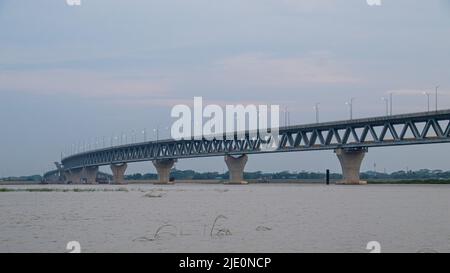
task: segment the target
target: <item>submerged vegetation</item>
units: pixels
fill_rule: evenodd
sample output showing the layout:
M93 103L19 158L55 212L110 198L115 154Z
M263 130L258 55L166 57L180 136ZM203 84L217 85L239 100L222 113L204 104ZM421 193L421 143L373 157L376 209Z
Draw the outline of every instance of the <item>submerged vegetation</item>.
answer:
M218 215L215 219L212 225L210 232L210 237L217 236L227 236L232 235L230 230L226 228L222 228L218 229L216 233L214 235L213 233L215 229L216 225L218 221L218 220L222 219L224 220L228 219L226 216L222 215Z
M160 198L164 196L164 194L163 193L159 193L154 191L151 191L147 193L143 196L149 198Z
M132 241L144 241L142 242L149 241L154 241L158 239L160 239L162 234L167 234L174 237L176 236L177 227L173 225L168 224L164 224L158 228L152 237L143 236L135 239ZM166 228L170 228L173 230L172 232L170 231L161 232L161 231Z

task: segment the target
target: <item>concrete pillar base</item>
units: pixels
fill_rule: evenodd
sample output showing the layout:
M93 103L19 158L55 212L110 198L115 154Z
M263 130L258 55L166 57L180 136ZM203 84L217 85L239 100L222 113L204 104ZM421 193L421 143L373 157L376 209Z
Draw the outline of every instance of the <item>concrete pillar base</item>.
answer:
M96 184L97 182L96 180L99 167L97 166L93 167L88 167L84 168L84 175L87 184Z
M235 157L228 155L225 156L225 162L228 168L229 172L229 181L224 183L225 184L248 184L248 182L244 181L244 169L246 164L248 160L248 156L244 154L238 157Z
M153 160L152 162L157 171L158 175L158 181L153 183L156 185L160 184L159 185L163 184L165 185L170 184L174 184L175 183L170 181L170 172L177 160L175 159L162 159L160 160Z
M126 183L124 177L125 172L127 168L127 164L125 163L121 164L111 164L110 167L112 171L113 175L113 184L124 184Z
M363 185L368 183L360 180L360 170L361 164L366 152L367 152L367 148L345 149L340 148L335 150L335 152L341 164L342 171L343 175L343 179L335 184L348 185Z
M64 172L65 180L63 181L67 184L81 184L82 182L82 177L83 169L81 168L77 169L74 169L68 170Z

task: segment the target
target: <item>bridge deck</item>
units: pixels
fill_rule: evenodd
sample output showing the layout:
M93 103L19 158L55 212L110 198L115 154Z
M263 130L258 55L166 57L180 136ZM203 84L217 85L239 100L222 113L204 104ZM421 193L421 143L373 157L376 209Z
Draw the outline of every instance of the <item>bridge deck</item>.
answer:
M64 158L62 162L65 169L82 168L80 167L107 165L114 163L123 163L154 160L159 159L186 158L246 154L285 152L316 150L327 150L339 148L344 148L348 149L400 145L413 145L450 142L450 110L435 111L367 118L310 124L283 127L279 128L278 135L272 138L276 146L270 148L265 138L258 136L252 132L244 132L230 139L225 136L207 137L200 139L177 140L169 139L124 145L94 150L77 154Z

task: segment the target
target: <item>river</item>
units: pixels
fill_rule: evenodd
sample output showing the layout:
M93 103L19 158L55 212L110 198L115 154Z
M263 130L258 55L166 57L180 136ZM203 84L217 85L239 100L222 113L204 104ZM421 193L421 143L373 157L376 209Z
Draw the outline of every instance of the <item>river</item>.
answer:
M66 244L71 241L79 242L82 252L370 252L365 248L369 241L378 241L382 252L450 252L450 185L379 185L349 186L301 184L268 184L228 185L176 184L167 186L155 185L44 185L2 186L2 188L17 189L50 188L47 192L12 191L0 192L0 252L66 252Z

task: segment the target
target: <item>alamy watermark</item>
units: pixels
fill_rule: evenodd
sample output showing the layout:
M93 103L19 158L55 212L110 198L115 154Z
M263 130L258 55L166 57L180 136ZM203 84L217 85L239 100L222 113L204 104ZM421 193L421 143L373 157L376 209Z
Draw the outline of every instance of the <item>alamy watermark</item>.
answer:
M70 6L80 6L82 4L81 0L66 0L66 4Z
M381 6L382 4L382 0L366 0L366 3L370 6ZM80 6L82 3L82 1L80 0L66 0L67 5L72 6Z
M81 253L81 244L77 241L71 241L67 243L66 247L67 253Z
M279 105L256 105L252 104L244 105L240 104L236 105L227 105L223 108L216 104L203 105L203 97L194 97L193 105L193 109L184 104L179 104L174 106L171 111L171 117L176 119L171 128L171 137L176 140L189 139L199 140L204 139L209 140L242 139L245 137L262 140L261 149L268 150L276 149L279 135L279 115L280 109Z
M377 241L372 241L368 242L366 246L366 250L369 250L371 254L372 253L381 253L381 244Z
M380 6L382 5L382 1L380 0L366 0L367 4L370 6Z
M382 1L380 0L366 0L366 3L370 6L380 6L382 5ZM81 0L66 0L67 5L72 6L80 6L82 4Z

